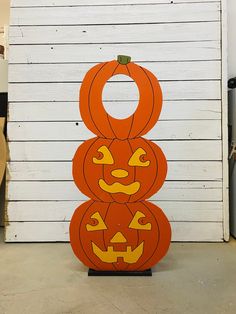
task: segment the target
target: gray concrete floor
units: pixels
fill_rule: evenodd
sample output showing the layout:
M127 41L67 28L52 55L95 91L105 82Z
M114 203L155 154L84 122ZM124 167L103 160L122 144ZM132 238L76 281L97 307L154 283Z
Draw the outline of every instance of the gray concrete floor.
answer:
M236 241L232 239L229 243L184 243L178 243L172 244L167 256L153 269L153 277L87 277L87 270L74 256L69 244L59 243L45 244L4 244L1 240L0 247L0 314L42 314L74 314L81 313L88 314L92 313L101 314L125 313L129 314L156 313L192 314L225 313L236 314Z

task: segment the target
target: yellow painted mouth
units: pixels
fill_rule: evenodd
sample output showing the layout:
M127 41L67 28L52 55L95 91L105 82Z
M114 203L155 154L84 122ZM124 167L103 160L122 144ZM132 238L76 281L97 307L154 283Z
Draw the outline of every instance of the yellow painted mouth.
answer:
M133 250L132 251L131 246L127 246L127 250L125 251L114 251L113 247L109 245L107 251L102 251L96 244L92 242L92 248L95 255L103 262L108 263L112 263L117 262L118 257L122 257L125 263L132 264L137 262L143 253L143 250L144 242L143 242L137 247Z
M114 184L108 185L103 179L99 179L99 185L101 189L109 193L113 193L111 194L118 193L123 193L128 195L132 195L136 193L139 189L140 187L140 183L137 181L134 182L128 185L124 185L118 182L112 183Z

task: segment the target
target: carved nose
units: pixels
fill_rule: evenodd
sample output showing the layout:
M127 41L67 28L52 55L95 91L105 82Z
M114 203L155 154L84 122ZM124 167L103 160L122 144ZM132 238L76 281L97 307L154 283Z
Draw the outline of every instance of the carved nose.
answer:
M127 241L123 234L121 232L117 232L110 241L112 243L126 243Z
M128 176L128 172L126 170L122 169L116 169L111 172L112 176L116 177L117 178L124 178Z

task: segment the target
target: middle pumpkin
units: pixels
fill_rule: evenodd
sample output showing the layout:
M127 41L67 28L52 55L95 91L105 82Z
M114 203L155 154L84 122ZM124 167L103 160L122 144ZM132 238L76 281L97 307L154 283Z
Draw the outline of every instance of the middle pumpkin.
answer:
M167 164L166 159L161 149L154 143L141 137L133 139L122 140L116 139L106 139L96 137L81 144L77 150L73 159L73 177L76 184L82 193L94 200L98 201L123 203L134 202L147 199L157 192L163 184L166 177L167 169Z

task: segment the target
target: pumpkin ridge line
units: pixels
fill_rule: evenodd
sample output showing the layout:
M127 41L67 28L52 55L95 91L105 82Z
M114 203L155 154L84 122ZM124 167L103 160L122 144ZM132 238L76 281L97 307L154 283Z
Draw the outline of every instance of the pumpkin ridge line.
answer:
M138 246L139 240L139 230L135 230L137 231L137 242L136 246ZM131 213L134 218L134 215L132 211L129 207L129 204L126 204L127 207Z
M133 155L133 150L129 140L129 138L127 138L128 146L129 144L131 152ZM134 182L136 178L136 169L134 166ZM129 202L131 198L132 195L130 195L128 201Z
M134 118L135 111L132 116L132 120L130 126L129 132L127 136L127 140L129 137L133 126ZM131 77L131 75L130 71L128 67L128 64L124 65L126 66L128 72L130 77ZM136 107L136 109L135 112L137 109Z
M110 119L110 115L106 112L107 116L107 118L110 128L114 135L114 138L117 138L117 136L114 131L112 127Z
M133 126L135 114L137 110L137 107L136 109L132 116L132 119L128 135L127 136L128 139L130 136L131 131ZM132 78L131 75L131 73L128 67L128 65L126 65L126 67L130 77ZM136 136L133 137L136 138ZM139 104L138 105L139 107Z
M132 216L133 218L134 216L134 215L132 211L129 207L129 203L125 203L125 205L128 209ZM137 230L136 229L137 233L137 241L136 246L138 246L139 240L139 231ZM131 267L130 266L130 264L129 266L128 264L126 270Z
M127 73L128 71L130 78L131 76L131 74L128 67L128 64L125 65L127 69Z
M90 106L91 100L90 102L91 92L92 86L95 79L99 73L109 62L105 62L103 66L101 66L101 67L98 71L94 76L89 88L88 97L88 107L91 119L93 123L99 134L101 134L105 139L106 137L97 127L93 118Z
M107 209L104 219L104 222L106 222L106 218L110 207L111 205L111 204L115 203L113 202L114 203L109 203ZM104 237L105 230L103 230L103 237L104 245L106 248L105 239L105 235ZM112 263L112 267L116 270L117 270L116 265L115 267L114 263ZM113 200L113 197L112 198Z
M116 135L116 134L112 126L112 124L110 120L111 118L114 119L113 117L106 112L107 114L107 116L108 122L112 132L113 132L115 138L116 138L120 139L120 137ZM128 66L120 63L118 63L118 64L114 70L111 76L112 77L116 71L119 66L126 66L127 70L130 76L130 73L127 67ZM127 137L129 136L130 132L129 133ZM132 123L131 124L132 126Z
M115 132L112 127L110 120L110 115L106 112L109 125L112 132L113 133L115 138L117 138L117 136ZM118 63L114 70L113 71L111 77L113 76L120 64ZM103 106L104 108L104 105Z
M151 119L154 109L155 106L154 101L154 91L151 81L144 68L139 65L138 66L145 74L150 84L152 92L153 97L152 102L152 107L151 114L150 112L149 118L145 125L142 129L137 135L137 136L141 134L142 132L146 127L149 123ZM151 128L152 129L154 126Z
M102 202L102 200L96 195L97 194L93 192L89 186L88 182L86 178L84 170L85 168L85 161L88 154L93 145L100 139L100 137L96 137L92 144L88 147L90 148L88 148L83 160L83 173L84 179L89 190L90 190L91 194L95 196L98 200Z
M154 218L155 219L158 231L158 238L155 250L154 251L150 257L150 258L145 261L142 265L137 268L138 271L144 264L148 263L149 260L153 257L156 252L157 249L159 245L160 239L160 229L158 221L156 217L152 211L150 209L145 203L146 202L143 202L144 208L145 206L147 210L151 213ZM158 207L162 212L163 212L161 208ZM153 204L152 205L157 207L157 206ZM165 215L164 212L163 214Z
M147 140L143 138L142 138L147 144L153 153L155 158L157 170L155 175L155 179L154 179L152 184L146 193L142 195L139 199L139 200L143 198L152 188L154 186L155 182L157 179L158 173L157 175L159 165L158 162L156 155L153 149L148 140ZM164 181L162 184L163 186ZM158 191L160 189L159 187ZM159 146L158 147L159 149Z
M110 207L112 203L106 203L108 204L105 216L104 217L104 221L105 221Z
M129 132L127 136L127 138L129 138L133 125L134 121L134 117L135 113L132 115L132 119ZM135 136L134 138L136 138Z
M84 253L88 259L93 265L101 270L100 268L96 266L96 264L92 262L92 261L86 253L86 249L85 251L81 240L80 234L81 230L81 225L85 215L90 207L96 202L93 200L89 200L92 201L92 205L91 203L90 206L87 208L86 208L80 221L79 228L79 240Z
M112 194L111 193L109 194L111 198L113 201L114 203L115 201L115 200ZM111 144L110 142L109 148L110 148L112 144L115 140L116 139L112 139ZM104 176L103 175L103 177L104 177Z
M108 213L109 209L111 205L111 203L108 203L108 204L104 218L104 222L106 222L106 217ZM103 234L103 238L104 246L106 249L105 237L105 233L104 235L105 231L104 229L103 232L102 231Z
M111 78L113 76L120 64L118 63L112 73Z
M133 126L134 120L134 116L137 109L136 107L136 109L132 116L132 121L131 121L129 133L128 132L127 138L131 137L130 136L131 131ZM132 78L131 75L128 65L128 64L125 65L126 67L130 77Z

